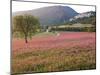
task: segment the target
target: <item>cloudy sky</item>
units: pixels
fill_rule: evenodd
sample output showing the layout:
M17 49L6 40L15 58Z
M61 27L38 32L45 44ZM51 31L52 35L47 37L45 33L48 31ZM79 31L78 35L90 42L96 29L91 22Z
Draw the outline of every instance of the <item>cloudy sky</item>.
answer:
M38 3L24 2L20 2L12 1L12 12L22 11L26 10L30 10L39 8L44 7L57 5L61 5L66 6L62 4L52 4L42 3ZM71 7L72 8L79 13L90 11L95 11L95 7L94 6L90 6L76 5L65 5Z

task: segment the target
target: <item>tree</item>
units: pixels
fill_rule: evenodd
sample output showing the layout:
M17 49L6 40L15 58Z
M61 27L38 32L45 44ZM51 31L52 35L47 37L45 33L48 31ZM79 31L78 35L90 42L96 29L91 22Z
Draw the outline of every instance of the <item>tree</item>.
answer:
M38 32L39 28L40 28L40 24L38 19L31 15L28 15L24 14L26 15L19 15L14 17L13 20L13 25L14 31L16 31L20 33L20 34L24 36L25 42L26 43L28 43L28 40L27 40L29 36L31 37L33 33Z

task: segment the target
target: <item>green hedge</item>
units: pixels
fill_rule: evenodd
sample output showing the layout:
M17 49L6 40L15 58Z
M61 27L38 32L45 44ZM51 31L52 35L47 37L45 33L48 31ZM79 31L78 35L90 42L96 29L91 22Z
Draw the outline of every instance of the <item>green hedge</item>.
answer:
M51 31L80 31L91 32L95 32L96 31L95 27L67 27L63 28L52 28Z

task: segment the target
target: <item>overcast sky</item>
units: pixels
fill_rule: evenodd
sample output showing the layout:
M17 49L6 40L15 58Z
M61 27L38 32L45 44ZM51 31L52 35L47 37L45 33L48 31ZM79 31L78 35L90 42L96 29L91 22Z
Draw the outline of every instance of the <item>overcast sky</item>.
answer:
M32 10L33 9L41 8L41 7L54 6L54 5L61 5L61 4L47 4L47 3L30 3L30 2L16 2L16 1L12 1L12 12L17 12L17 11ZM94 6L83 6L83 5L66 5L66 6L68 6L74 9L74 10L77 11L78 13L87 12L87 11L95 11L95 7ZM63 5L63 4L62 4ZM65 6L65 5L64 5Z

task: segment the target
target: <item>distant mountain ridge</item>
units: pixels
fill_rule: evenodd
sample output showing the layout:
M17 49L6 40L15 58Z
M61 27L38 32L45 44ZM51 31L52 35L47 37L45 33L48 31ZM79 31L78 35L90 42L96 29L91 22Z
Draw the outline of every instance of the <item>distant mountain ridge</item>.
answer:
M96 12L94 11L91 11L83 13L77 15L72 18L69 19L69 23L72 24L78 23L87 24L94 24L95 26L96 22Z
M69 19L74 17L75 16L79 14L74 10L71 8L67 6L47 6L49 7L45 7L32 10L24 11L17 12L13 13L13 16L18 15L29 14L34 16L38 18L40 22L41 25L54 25L63 24L65 22L69 21Z
M83 18L87 17L87 18L95 15L96 13L94 11L91 11L87 12L81 13L75 16L74 17L69 19L69 21L71 21L81 18L79 19Z

